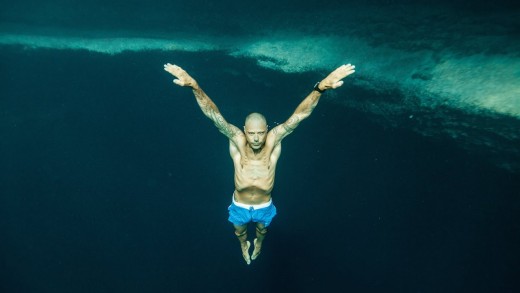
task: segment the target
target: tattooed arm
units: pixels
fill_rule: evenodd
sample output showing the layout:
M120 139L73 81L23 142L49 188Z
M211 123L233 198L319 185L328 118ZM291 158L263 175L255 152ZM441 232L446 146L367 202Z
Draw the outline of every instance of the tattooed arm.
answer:
M274 145L276 145L289 134L293 132L300 122L310 116L310 115L318 103L322 93L328 89L334 89L340 87L343 83L342 79L355 72L353 65L349 64L341 66L328 75L328 76L316 85L314 90L302 101L288 120L282 124L277 126L270 131L268 139L274 140Z
M226 121L215 104L205 93L194 79L184 70L181 67L168 63L164 65L164 70L176 77L173 81L176 84L180 86L191 87L197 102L205 116L212 120L221 133L222 133L227 137L234 142L244 136L242 131L240 129Z
M223 133L225 136L234 141L237 136L243 136L243 132L237 127L227 122L224 118L215 104L205 93L198 85L195 87L193 87L193 92L196 98L197 102L205 116L212 120L221 133Z

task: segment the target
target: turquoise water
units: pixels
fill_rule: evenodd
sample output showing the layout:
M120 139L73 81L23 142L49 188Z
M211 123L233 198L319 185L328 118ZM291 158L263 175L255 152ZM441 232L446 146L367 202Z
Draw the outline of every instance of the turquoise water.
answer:
M87 3L18 1L4 6L0 13L0 176L0 263L2 292L239 292L333 291L342 292L516 292L520 286L516 278L519 256L520 114L519 11L511 1L493 3L377 1L360 3L335 1L324 3L282 1L270 3L139 2ZM175 87L162 68L165 62L177 63L190 72L217 104L227 120L238 126L249 112L263 112L271 126L284 121L318 81L339 64L355 63L357 72L340 89L326 94L310 118L284 141L273 197L278 209L260 258L247 268L226 215L233 186L233 171L226 140L199 111L190 90Z

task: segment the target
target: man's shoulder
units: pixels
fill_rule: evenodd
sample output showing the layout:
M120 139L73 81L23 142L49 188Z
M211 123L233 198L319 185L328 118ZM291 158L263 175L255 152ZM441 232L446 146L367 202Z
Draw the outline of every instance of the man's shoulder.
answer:
M282 137L279 130L278 126L268 132L266 142L266 144L268 144L273 148L280 144L281 144L282 139L281 139Z
M246 146L246 141L245 136L238 136L238 135L229 139L230 151L232 152L234 151L239 152L245 148Z
M234 134L234 135L229 138L230 142L234 143L237 147L244 146L246 145L246 138L244 132L240 130L237 130Z

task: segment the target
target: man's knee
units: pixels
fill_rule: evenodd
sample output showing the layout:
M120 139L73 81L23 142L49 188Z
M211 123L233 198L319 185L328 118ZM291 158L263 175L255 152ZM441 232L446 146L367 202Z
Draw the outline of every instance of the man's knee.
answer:
M259 234L264 235L267 233L267 228L264 226L258 226L257 225L256 230Z
M247 225L243 226L234 226L235 230L235 232L234 232L237 237L239 237L243 236L247 234Z

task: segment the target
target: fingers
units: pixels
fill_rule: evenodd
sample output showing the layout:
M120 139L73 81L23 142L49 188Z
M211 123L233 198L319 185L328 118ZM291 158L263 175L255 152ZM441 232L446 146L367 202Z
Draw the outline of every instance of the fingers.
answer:
M351 74L355 72L355 66L350 64L345 64L347 65L344 65L339 68L341 72L343 72L348 75L349 74Z
M355 66L350 64L346 64L341 67L343 72L344 72L348 75L354 73L355 71Z
M339 81L335 83L334 83L332 87L334 89L335 89L343 85L344 82L343 81Z
M174 76L175 78L173 81L174 84L184 87L187 86L192 86L197 83L188 75L185 70L178 66L170 63L166 63L165 65L164 63L164 70L168 72Z
M168 63L166 64L164 64L164 70L174 75L176 75L183 71L181 67Z
M345 64L339 67L328 75L322 82L329 85L328 88L337 89L335 88L341 87L344 83L342 79L355 72L355 66L350 64Z
M168 63L164 65L164 70L168 72L173 74L173 72L172 72L174 68L174 66L172 64Z
M355 66L350 64L346 64L338 68L334 75L338 80L340 80L354 73L355 71Z
M346 64L339 67L330 74L330 77L334 79L340 80L345 77L355 72L355 66L350 64Z
M350 64L351 63L347 64L340 66L347 69L354 69L355 67L356 66L352 65Z

